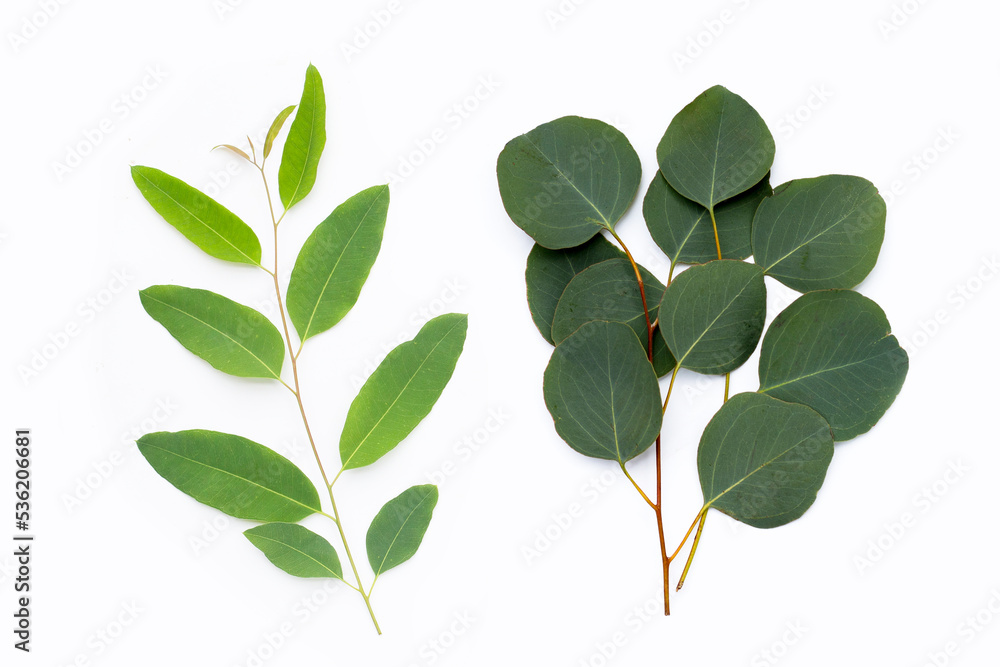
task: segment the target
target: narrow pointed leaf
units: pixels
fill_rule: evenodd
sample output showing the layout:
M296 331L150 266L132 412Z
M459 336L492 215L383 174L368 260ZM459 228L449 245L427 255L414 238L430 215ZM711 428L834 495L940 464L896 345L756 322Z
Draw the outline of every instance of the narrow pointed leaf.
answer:
M323 537L300 525L293 523L274 522L261 525L244 531L244 535L255 546L277 567L294 576L306 578L334 578L343 579L341 562L335 548Z
M497 166L498 184L505 209L512 220L541 246L552 249L570 248L582 244L604 229L612 229L630 205L640 185L641 167L638 156L626 137L615 128L601 121L568 116L539 126L533 130L510 141L499 155Z
M229 144L220 144L220 145L213 147L212 151L217 149L222 148L226 149L234 153L243 158L248 162L252 162L251 158L246 152L239 148L233 145Z
M259 240L251 228L232 212L208 196L184 182L157 169L143 166L132 166L131 171L133 180L144 198L162 217L202 250L214 257L233 262L260 265L261 249Z
M760 394L745 393L734 396L722 406L706 427L699 445L697 461L705 505L719 510L746 524L760 528L778 527L798 518L812 505L823 482L833 454L834 446L830 425L817 413L805 406L785 402Z
M744 99L721 86L714 86L701 94L679 112L670 123L657 148L657 159L662 173L671 186L685 197L710 208L749 189L761 181L771 168L775 151L773 138L762 118Z
M266 160L270 153L274 142L284 123L287 118L295 108L295 105L290 105L281 111L274 120L268 131L263 148L263 156Z
M309 194L315 182L318 165L326 140L325 122L326 110L325 99L322 81L318 71L311 63L307 69L302 97L285 142L278 174L280 198L285 209L289 209Z
M854 176L828 175L814 178L794 180L777 187L773 195L761 204L755 215L752 240L754 260L770 276L799 292L838 288L851 288L862 282L875 265L883 241L887 206L870 181Z
M302 341L332 327L342 319L356 302L380 249L389 201L389 190L387 184L369 188L355 195L339 206L317 227L302 246L291 275L287 295L287 311Z
M528 257L525 276L529 309L533 320L545 340L555 345L552 335L552 322L559 300L568 284L578 273L595 264L605 260L624 257L624 254L603 236L599 234L581 246L560 250L550 250L535 243Z
M759 366L760 392L784 400L809 406L825 417L832 426L836 441L846 440L868 431L886 412L900 391L908 370L908 355L890 333L890 325L880 307L868 298L850 290L832 290L806 293L775 318L764 337Z
M318 492L303 472L291 462L267 447L239 436L204 430L190 430L173 433L159 432L144 435L137 441L138 449L159 475L183 492L196 500L237 518L266 522L295 522L321 510Z
M657 172L647 191L643 204L643 213L647 227L654 241L673 262L689 264L704 263L718 258L714 232L708 210L703 206L681 195L668 184L662 173ZM758 206L772 192L767 176L750 189L717 205L715 213L722 258L743 260L751 255L751 231L754 214Z
M172 285L157 285L140 291L141 303L148 314L167 329L170 334L187 349L221 371L235 376L279 379L285 353L284 343L280 333L266 317L257 311L213 292Z
M410 559L416 552L426 532L438 499L438 490L436 486L428 484L411 487L385 504L374 518L368 530L366 541L368 560L376 577Z
M766 292L764 276L759 267L749 263L732 260L717 260L702 265L694 266L680 274L665 291L659 310L660 323L659 330L668 347L682 367L704 374L724 374L737 368L748 359L756 347L763 329L766 311Z
M364 384L350 407L340 441L340 451L343 468L350 469L369 465L390 451L404 439L430 411L450 379L463 348L467 329L467 315L445 314L428 321L413 340L400 345L390 352Z
M586 322L598 320L623 323L629 326L644 345L648 347L648 332L645 312L634 270L628 259L611 259L593 265L577 274L566 287L560 299L553 319L552 334L556 344L560 343ZM663 284L641 266L650 322L656 321L660 301L664 292ZM673 370L675 361L662 338L653 334L653 364L657 374L661 376Z
M662 419L658 381L641 342L632 329L623 323L594 321L583 325L556 347L544 374L543 391L546 405L554 421L556 431L569 446L584 455L624 463L649 448L659 431Z

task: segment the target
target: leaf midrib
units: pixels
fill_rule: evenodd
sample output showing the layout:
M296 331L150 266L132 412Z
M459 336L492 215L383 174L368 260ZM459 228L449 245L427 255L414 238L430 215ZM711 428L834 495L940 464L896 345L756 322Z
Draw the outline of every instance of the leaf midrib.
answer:
M311 115L304 159L295 187L289 197L288 209L300 200L297 197L307 171L313 147L313 143L316 132L315 131L317 114L316 109L317 92L319 88L313 80L312 90L311 109ZM299 107L301 110L301 102Z
M339 574L320 560L286 542L262 535L259 533L253 533L254 537L257 539L275 543L293 551L305 557L314 562L322 568L337 578L343 580L342 574Z
M557 173L561 177L567 182L573 190L577 192L584 201L600 216L602 224L605 228L611 229L611 224L603 213L590 198L585 195L575 184L535 142L525 135L525 139L537 150L539 154L543 156Z
M416 505L412 508L410 512L401 523L397 531L386 550L375 574L376 579L383 571L383 567L389 556L395 543L412 516L427 500L432 494L426 493Z

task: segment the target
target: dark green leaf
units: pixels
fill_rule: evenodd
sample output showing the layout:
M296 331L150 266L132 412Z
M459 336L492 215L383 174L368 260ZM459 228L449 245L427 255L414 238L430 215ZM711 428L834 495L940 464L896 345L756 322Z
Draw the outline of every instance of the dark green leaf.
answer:
M244 531L244 535L255 546L277 567L294 576L306 578L336 578L343 579L341 563L334 547L323 537L298 524L274 522L261 525Z
M743 393L735 396L725 403L708 424L701 439L697 455L698 469L706 507L713 507L748 525L760 528L778 527L798 518L812 505L823 482L833 454L833 440L829 424L816 412L805 406L784 402L761 394Z
M882 417L899 393L908 370L908 356L890 332L890 326L883 311L870 299L850 290L832 290L806 293L775 318L764 337L759 367L760 391L780 399L806 405L820 413L832 426L836 440L846 440L868 431Z
M356 302L380 249L389 201L389 190L387 184L369 188L355 195L339 206L316 228L303 245L292 272L287 293L287 311L302 341L332 327L340 321Z
M558 344L587 322L598 320L623 323L630 326L644 346L648 346L648 333L646 317L634 269L627 259L610 259L593 265L577 274L569 283L563 293L555 312L552 329L553 340ZM640 266L651 323L656 320L660 301L664 292L663 284L646 270ZM661 337L653 335L654 367L658 375L663 375L673 370L676 362Z
M263 158L267 158L272 150L273 143L280 131L284 123L287 118L295 108L295 105L290 105L284 109L277 115L269 129L265 139L263 150Z
M713 228L708 210L703 206L681 195L669 185L661 173L657 171L643 201L643 212L647 227L654 241L674 263L694 264L707 262L718 258ZM715 213L722 258L743 260L751 255L751 231L754 214L760 202L772 192L767 176L752 188L716 206Z
M618 461L623 464L644 451L653 443L660 428L662 415L657 377L648 361L643 344L632 329L623 323L594 321L583 325L557 346L545 371L543 387L545 401L558 433L573 449L587 456Z
M187 349L221 371L235 376L279 379L285 352L284 343L280 333L266 317L257 311L210 291L171 285L156 285L140 291L141 303L148 314L167 329L170 334Z
M368 559L376 578L386 571L395 567L409 559L415 554L427 529L438 499L438 491L436 486L428 484L411 487L385 504L373 520L368 531L366 541Z
M280 199L286 210L307 196L315 182L318 165L326 140L325 122L326 108L322 81L318 71L311 63L307 69L302 97L285 142L278 174Z
M398 445L430 411L450 379L463 348L467 329L467 315L445 314L428 321L413 340L400 345L390 352L364 384L350 407L340 441L340 451L344 469L358 468L373 463Z
M754 219L752 240L754 260L765 272L791 288L802 292L822 289L854 287L866 277L875 265L883 239L886 215L886 204L870 181L855 176L829 175L791 181L775 188L774 195L761 204Z
M137 442L139 450L156 472L181 491L198 501L237 518L266 522L295 522L321 510L318 493L307 477L291 462L270 449L240 436L204 430L190 430L173 433L159 432L143 435Z
M133 180L143 196L164 219L205 252L214 257L233 262L260 265L261 247L258 238L250 227L228 209L203 193L180 180L154 168L136 165L131 168Z
M641 167L637 153L622 133L602 121L569 116L542 125L510 141L500 154L497 165L498 183L504 206L511 219L540 245L553 250L581 245L603 229L612 229L631 203L640 185Z
M775 151L774 141L763 119L744 99L721 86L714 86L701 94L674 117L658 145L657 157L661 172L672 187L684 196L710 209L719 203L749 189L761 181L771 168Z
M525 275L527 289L527 299L532 318L544 339L555 346L552 336L552 322L559 300L570 281L580 272L592 265L608 259L624 257L624 253L618 249L603 236L599 234L581 246L560 250L550 250L535 243L528 257Z
M754 351L763 329L766 311L766 291L763 272L756 265L734 260L717 260L702 265L694 266L680 274L665 291L659 311L660 322L659 331L681 366L704 374L725 374L742 365Z

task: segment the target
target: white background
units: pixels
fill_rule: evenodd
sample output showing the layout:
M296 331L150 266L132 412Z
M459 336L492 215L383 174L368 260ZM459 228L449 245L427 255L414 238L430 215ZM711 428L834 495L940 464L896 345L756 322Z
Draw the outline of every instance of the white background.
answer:
M342 3L187 0L165 3L9 0L3 8L0 261L5 294L2 432L12 450L14 428L31 427L34 438L33 653L12 650L12 557L1 549L3 664L160 665L273 665L649 665L790 665L987 665L1000 653L1000 545L990 507L1000 458L995 427L998 230L995 209L998 5L985 2L802 1L610 2L406 0L358 53L344 50L388 0ZM825 485L807 516L783 528L761 532L712 513L687 587L673 598L673 617L658 616L659 557L652 514L612 466L574 454L556 435L541 398L541 375L551 350L534 329L524 299L523 267L531 241L504 215L495 181L495 158L508 139L565 114L611 121L628 135L643 161L645 186L655 172L655 146L671 117L698 93L719 82L746 98L768 122L778 144L772 182L829 173L861 174L876 183L890 204L880 264L858 289L881 304L911 355L910 375L896 403L871 433L839 445ZM358 383L396 340L412 337L431 308L470 313L470 334L458 370L431 416L391 456L338 482L339 506L367 582L363 534L384 500L448 468L433 523L417 556L381 579L372 600L385 634L377 637L360 598L345 587L295 579L274 568L239 534L247 527L185 497L156 475L132 444L142 431L199 428L236 432L279 449L317 478L291 396L280 386L223 376L182 349L140 307L137 290L158 282L203 287L266 310L272 296L264 273L208 258L155 215L132 186L129 165L150 164L206 189L255 226L270 256L265 202L255 173L212 145L262 133L280 108L297 102L309 61L323 74L328 104L328 141L314 192L285 219L280 253L284 276L310 229L343 199L416 161L414 172L394 185L384 248L356 308L336 329L312 341L302 358L304 395L324 455L335 468L337 438ZM682 371L665 423L667 541L674 546L701 504L694 462L698 434L721 401L722 383ZM634 206L618 228L641 261L663 279L667 268ZM13 451L0 455L0 535L13 532ZM756 356L734 375L734 391L755 389ZM647 454L631 466L641 483L651 486L652 462ZM789 295L771 282L771 317ZM23 376L35 353L46 351L37 375ZM504 423L486 437L491 412ZM305 524L334 536L317 516ZM478 438L478 452L459 443Z

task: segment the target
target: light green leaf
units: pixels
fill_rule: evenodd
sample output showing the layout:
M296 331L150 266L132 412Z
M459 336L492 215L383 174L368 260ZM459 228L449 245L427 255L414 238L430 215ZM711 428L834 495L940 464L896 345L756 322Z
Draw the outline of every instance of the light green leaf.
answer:
M430 411L450 379L463 348L467 330L467 315L445 314L428 321L413 340L400 345L390 352L364 384L350 407L340 441L341 459L345 470L369 465L390 451L404 439Z
M650 235L665 254L675 263L696 264L718 259L714 233L709 212L705 207L681 195L669 185L661 173L657 171L643 201L643 213ZM760 202L772 192L767 176L749 190L716 205L715 212L722 258L743 260L751 255L751 231L754 214Z
M720 202L742 193L761 181L771 168L775 151L774 141L763 119L744 99L721 86L714 86L697 97L673 118L657 148L657 157L661 172L672 187L685 197L711 209Z
M138 165L131 168L132 177L138 189L147 201L164 219L205 252L214 257L233 262L260 265L261 255L260 242L251 228L232 212L208 196L184 182L157 169Z
M325 122L326 110L325 99L322 81L318 71L311 63L307 69L302 97L285 142L278 174L280 196L283 206L287 210L307 196L315 182L318 165L326 140Z
M662 415L657 377L648 361L643 344L629 326L615 322L592 321L583 325L557 346L545 371L543 385L545 403L554 421L556 431L569 446L587 456L618 461L623 464L643 452L654 442L662 422Z
M287 295L288 313L302 341L329 329L339 322L355 304L380 249L389 201L388 185L378 185L358 193L336 208L311 234L301 249L291 275Z
M541 246L551 249L574 247L587 241L603 229L612 229L631 203L640 185L641 167L637 153L623 134L603 121L567 116L539 126L533 130L510 141L499 155L497 166L498 184L505 209L512 220Z
M764 325L766 310L766 290L763 272L756 265L734 260L716 260L703 265L693 266L679 275L665 291L659 310L660 323L659 330L667 345L682 367L704 374L725 374L739 367L750 357L757 345Z
M266 159L270 154L274 141L279 133L284 123L287 118L295 108L295 105L290 105L284 109L277 115L269 129L265 139L263 150L263 158Z
M325 538L298 524L275 522L261 525L244 531L244 535L255 546L278 568L294 576L306 578L337 578L343 580L341 563L335 549Z
M252 163L253 162L250 156L246 152L239 148L233 145L229 144L222 144L215 146L212 150L223 148L228 150L243 158L247 161Z
M833 454L834 444L829 424L816 412L805 406L785 402L760 394L744 393L731 397L708 423L700 442L697 457L697 464L706 507L713 507L746 524L760 528L778 527L798 518L812 505L823 482Z
M624 253L619 250L602 235L598 234L581 246L560 250L550 250L535 243L528 257L525 275L527 290L527 299L532 318L544 339L555 346L552 334L552 322L559 300L570 281L579 273L592 265L605 260L624 257Z
M760 391L780 399L809 406L829 420L837 441L850 439L871 429L890 407L901 388L908 370L908 355L890 333L890 326L883 311L870 299L850 290L832 290L806 293L775 318L764 337L759 367Z
M438 490L436 486L428 484L411 487L385 504L374 518L368 530L366 541L368 559L377 579L383 573L410 559L416 552L426 532L438 499Z
M854 287L866 277L875 265L884 236L886 204L870 181L854 176L828 175L814 178L794 180L777 187L773 196L765 200L758 209L754 220L752 241L754 260L769 275L790 287L801 292L823 289Z
M188 350L205 360L218 370L235 376L279 379L285 353L284 344L280 333L266 317L255 310L212 292L173 285L157 285L140 291L141 303L148 314L159 323Z
M180 490L196 500L237 518L266 522L295 522L321 510L318 493L307 477L291 462L270 449L240 436L204 430L190 430L173 433L159 432L144 435L137 441L138 449L158 474Z
M553 320L552 331L553 339L558 345L586 322L598 320L623 323L629 326L648 350L648 333L646 317L634 269L628 259L610 259L593 265L577 274L568 284L559 300ZM651 323L656 321L659 305L664 292L664 285L640 265ZM657 374L661 376L673 370L675 361L662 338L653 334L653 364Z

